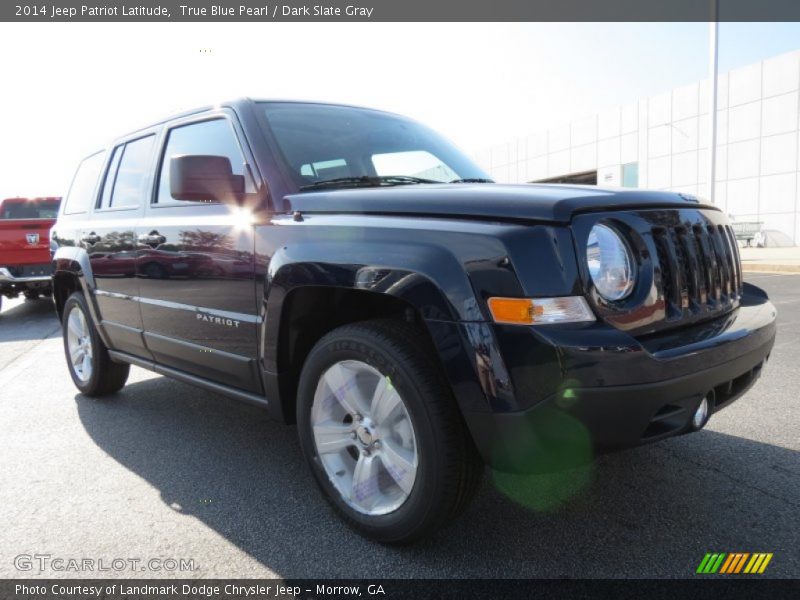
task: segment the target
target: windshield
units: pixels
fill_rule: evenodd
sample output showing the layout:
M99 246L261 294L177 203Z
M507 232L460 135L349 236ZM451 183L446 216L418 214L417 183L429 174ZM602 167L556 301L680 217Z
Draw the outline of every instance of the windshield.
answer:
M416 183L491 182L487 175L448 141L423 125L401 117L373 110L331 105L295 103L261 103L267 121L298 188L304 190L331 188L412 184Z

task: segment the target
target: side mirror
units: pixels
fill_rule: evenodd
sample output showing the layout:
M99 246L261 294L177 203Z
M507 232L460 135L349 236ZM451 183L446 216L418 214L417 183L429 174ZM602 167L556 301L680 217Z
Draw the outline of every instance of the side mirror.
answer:
M199 155L178 155L172 157L170 161L170 192L172 197L177 200L194 201L238 201L242 198L245 188L244 176L233 174L230 160L223 156Z

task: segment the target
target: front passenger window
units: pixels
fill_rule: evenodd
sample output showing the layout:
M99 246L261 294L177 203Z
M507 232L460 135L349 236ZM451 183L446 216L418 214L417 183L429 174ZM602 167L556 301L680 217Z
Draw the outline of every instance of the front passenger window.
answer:
M251 194L254 190L254 185L245 172L245 161L232 128L226 119L215 119L172 128L169 133L160 169L158 195L156 201L158 205L185 205L185 202L173 199L170 192L169 172L171 157L179 155L202 155L223 156L229 158L234 175L245 175L245 191Z

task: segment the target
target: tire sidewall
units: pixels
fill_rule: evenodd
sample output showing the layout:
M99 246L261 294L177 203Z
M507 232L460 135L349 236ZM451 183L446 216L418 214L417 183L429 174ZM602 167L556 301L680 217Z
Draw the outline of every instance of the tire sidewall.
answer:
M436 435L421 392L414 383L413 375L402 362L388 350L357 335L347 338L334 335L329 339L323 339L310 353L303 368L298 389L297 414L299 436L302 449L310 465L315 478L327 498L347 520L373 537L387 541L405 536L423 521L438 498L436 480L437 465L435 459L438 455ZM401 507L390 513L372 516L362 514L349 506L329 479L318 457L311 429L310 418L315 391L322 374L334 363L345 360L357 360L367 363L385 376L389 376L400 395L410 416L417 446L418 467L412 492Z

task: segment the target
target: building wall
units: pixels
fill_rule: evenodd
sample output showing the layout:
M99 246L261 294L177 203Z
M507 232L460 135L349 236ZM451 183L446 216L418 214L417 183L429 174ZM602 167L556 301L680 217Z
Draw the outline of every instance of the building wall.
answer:
M530 182L578 172L598 170L598 185L622 186L622 165L638 163L638 187L678 191L707 198L709 135L709 80L704 80L643 99L548 130L522 137L492 148L478 155L477 159L498 182ZM721 74L718 79L716 188L714 202L738 221L763 221L765 229L780 230L800 244L800 207L798 203L798 178L800 171L800 139L798 134L800 115L800 54L799 50Z

